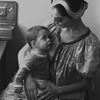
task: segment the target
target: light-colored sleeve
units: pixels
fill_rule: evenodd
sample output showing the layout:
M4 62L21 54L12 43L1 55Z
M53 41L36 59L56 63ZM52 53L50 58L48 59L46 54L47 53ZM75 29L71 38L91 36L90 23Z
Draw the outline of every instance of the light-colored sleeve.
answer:
M90 37L86 39L85 46L85 51L84 52L81 56L79 63L76 64L76 67L79 73L83 76L88 78L92 78L97 71L100 66L100 43L96 37L95 35L91 35Z
M24 67L26 67L25 58L25 56L27 52L30 48L31 47L27 44L23 47L22 48L19 52L18 55L18 60L19 68Z

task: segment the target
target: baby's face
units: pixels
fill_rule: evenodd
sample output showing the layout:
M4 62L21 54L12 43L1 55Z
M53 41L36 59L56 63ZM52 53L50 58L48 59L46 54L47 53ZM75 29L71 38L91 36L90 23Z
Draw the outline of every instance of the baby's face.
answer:
M37 37L36 44L40 50L44 50L44 51L50 48L50 46L51 42L49 37L50 33L46 30L42 29L39 33L39 36Z

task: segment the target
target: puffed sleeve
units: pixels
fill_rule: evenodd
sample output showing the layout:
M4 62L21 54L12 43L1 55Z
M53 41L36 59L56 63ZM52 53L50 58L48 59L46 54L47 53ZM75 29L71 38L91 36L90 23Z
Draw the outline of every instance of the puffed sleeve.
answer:
M78 63L77 61L76 68L81 75L87 78L92 78L93 77L95 73L98 69L100 66L100 43L96 36L95 35L91 33L91 34L87 39L86 37L85 43L83 47L84 50L81 52L81 57L78 58L80 59ZM83 55L82 53L83 51Z

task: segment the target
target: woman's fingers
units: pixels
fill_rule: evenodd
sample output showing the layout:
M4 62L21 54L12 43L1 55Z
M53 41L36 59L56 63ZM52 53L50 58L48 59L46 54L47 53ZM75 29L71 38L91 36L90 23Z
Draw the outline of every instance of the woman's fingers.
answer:
M27 92L27 96L29 100L35 100L34 93L34 91L32 90L28 91Z
M38 100L49 100L49 98L53 96L50 95L50 92L48 92L48 93L43 96L42 95L39 99L38 97Z
M37 100L50 100L50 99L52 96L50 92L49 93L48 89L49 88L45 89L42 93L38 94L37 98L39 99Z
M34 92L33 91L29 91L29 97L30 99L28 100L34 100Z
M52 100L52 95L51 95L47 97L46 100Z
M41 92L42 93L37 94L37 98L39 98L43 95L44 95L49 91L47 87L46 89Z

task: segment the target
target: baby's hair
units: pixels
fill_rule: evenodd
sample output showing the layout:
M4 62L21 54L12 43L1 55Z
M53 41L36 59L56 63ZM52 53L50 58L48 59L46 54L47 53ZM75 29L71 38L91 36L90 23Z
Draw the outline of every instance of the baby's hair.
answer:
M47 27L40 25L36 25L38 26L34 26L28 29L26 36L26 40L30 47L31 47L31 42L32 40L36 41L37 37L38 37L39 33L41 30L45 30L49 32L48 28L45 28Z

